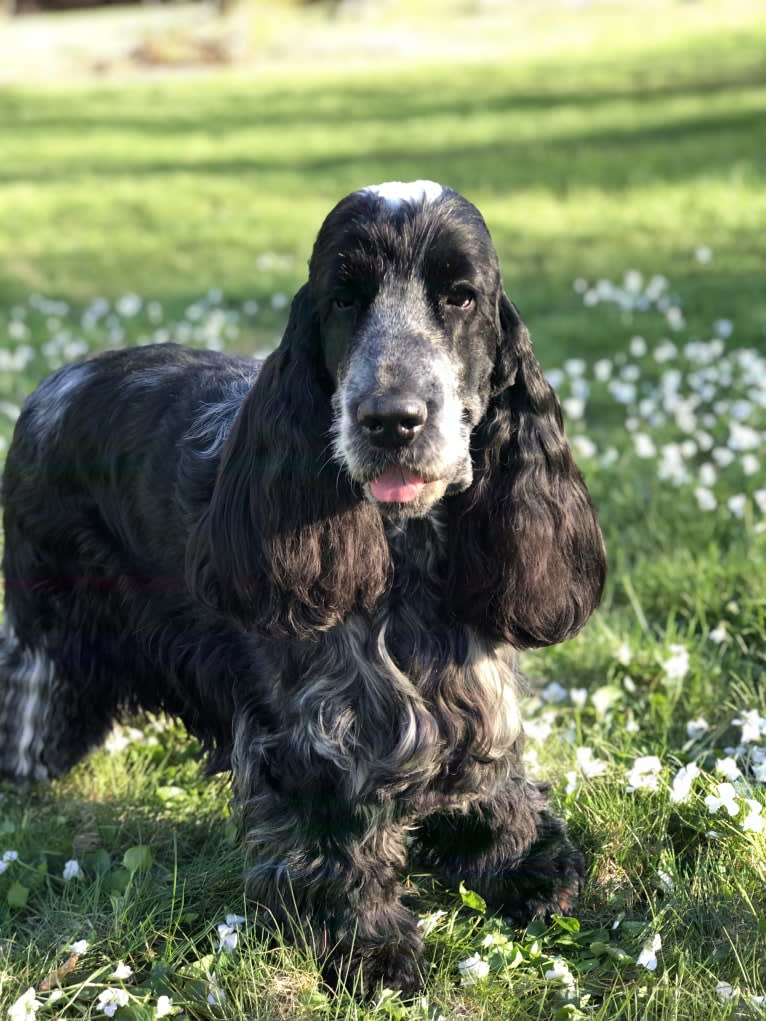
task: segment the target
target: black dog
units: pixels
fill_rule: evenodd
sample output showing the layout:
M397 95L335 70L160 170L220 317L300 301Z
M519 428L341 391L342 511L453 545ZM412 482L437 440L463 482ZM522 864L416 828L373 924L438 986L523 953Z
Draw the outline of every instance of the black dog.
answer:
M503 290L497 258L484 221L474 206L451 190L422 181L366 188L345 198L327 217L314 247L308 283L296 294L282 344L264 363L164 345L111 352L56 372L26 401L8 456L4 479L6 622L0 662L0 772L19 780L56 777L102 740L119 712L140 707L171 712L205 743L215 769L231 766L248 862L247 888L263 915L313 943L332 982L342 975L368 995L380 983L412 993L421 982L421 941L414 916L400 901L399 877L408 864L428 868L450 885L463 879L496 909L520 920L568 910L582 885L583 862L546 803L546 787L525 779L515 674L516 650L564 641L579 630L600 600L606 559L593 507L564 435L559 404L534 357L527 330Z

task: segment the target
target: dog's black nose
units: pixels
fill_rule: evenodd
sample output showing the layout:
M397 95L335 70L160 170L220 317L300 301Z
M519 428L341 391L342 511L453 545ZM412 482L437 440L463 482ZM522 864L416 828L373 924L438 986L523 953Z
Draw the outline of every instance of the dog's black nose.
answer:
M411 395L391 394L380 397L371 397L361 402L357 411L357 421L373 444L380 447L398 447L410 444L422 430L427 420L427 407L424 401Z

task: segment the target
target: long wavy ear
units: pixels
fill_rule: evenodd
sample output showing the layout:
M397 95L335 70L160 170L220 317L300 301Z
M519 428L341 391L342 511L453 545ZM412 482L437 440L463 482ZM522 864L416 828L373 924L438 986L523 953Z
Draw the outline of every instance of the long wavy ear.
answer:
M451 611L460 619L519 648L550 645L574 636L599 603L606 573L606 555L594 508L565 436L560 405L535 358L528 332L515 307L504 294L499 305L500 336L488 412L472 436L475 480L467 491L450 500L450 554L449 595Z
M289 321L279 348L266 360L256 382L243 403L224 447L211 502L191 535L187 549L187 577L193 593L205 603L237 618L245 627L273 635L306 635L337 623L355 609L370 610L389 582L389 555L379 515L330 459L331 383L322 365L318 322L307 284L293 300Z

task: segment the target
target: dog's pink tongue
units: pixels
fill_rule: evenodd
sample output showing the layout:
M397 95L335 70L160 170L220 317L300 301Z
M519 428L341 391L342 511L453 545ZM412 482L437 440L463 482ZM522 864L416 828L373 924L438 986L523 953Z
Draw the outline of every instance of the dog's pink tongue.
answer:
M375 500L382 502L397 502L406 503L415 499L425 484L422 478L398 468L393 468L384 472L376 479L369 483L371 493Z

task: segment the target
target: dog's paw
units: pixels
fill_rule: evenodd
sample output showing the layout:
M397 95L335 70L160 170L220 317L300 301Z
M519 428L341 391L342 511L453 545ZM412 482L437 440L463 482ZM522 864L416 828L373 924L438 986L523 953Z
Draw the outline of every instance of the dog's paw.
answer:
M326 963L323 970L325 980L334 990L343 987L359 999L371 1000L385 988L400 992L404 999L411 999L421 990L423 983L423 958L419 941L410 943L374 944L357 944L345 952L339 948Z
M545 842L535 847L513 872L509 874L501 910L519 924L524 925L533 920L549 920L552 915L567 915L573 911L585 885L585 861L582 855L563 833L561 839L553 844Z

